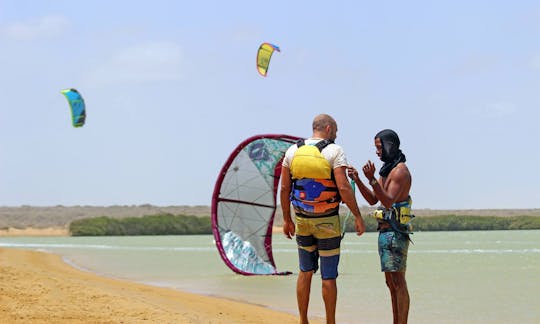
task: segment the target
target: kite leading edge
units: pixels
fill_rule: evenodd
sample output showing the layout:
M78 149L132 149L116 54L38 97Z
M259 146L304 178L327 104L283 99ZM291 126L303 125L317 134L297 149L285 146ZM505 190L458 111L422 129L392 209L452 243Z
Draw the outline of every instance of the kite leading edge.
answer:
M240 143L230 156L222 168L217 179L212 199L212 229L219 254L227 266L235 272L244 275L286 275L292 272L279 272L276 268L272 252L272 228L276 207L277 192L281 171L281 163L287 148L301 138L293 136L268 134L254 136Z

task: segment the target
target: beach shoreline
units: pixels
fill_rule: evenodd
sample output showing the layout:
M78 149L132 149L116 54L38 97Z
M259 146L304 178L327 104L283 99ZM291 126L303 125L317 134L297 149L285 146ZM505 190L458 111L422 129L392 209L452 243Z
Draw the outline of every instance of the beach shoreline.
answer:
M64 227L33 228L35 227L18 228L10 227L4 229L0 229L0 237L19 237L40 236L45 237L62 236L62 237L66 236L70 236L70 230Z
M9 248L0 248L0 322L19 323L86 323L90 322L109 323L281 323L298 323L297 315L282 312L263 306L241 302L230 299L194 294L172 289L159 287L104 277L77 269L64 262L61 256L51 253ZM321 319L313 319L313 323L322 323Z

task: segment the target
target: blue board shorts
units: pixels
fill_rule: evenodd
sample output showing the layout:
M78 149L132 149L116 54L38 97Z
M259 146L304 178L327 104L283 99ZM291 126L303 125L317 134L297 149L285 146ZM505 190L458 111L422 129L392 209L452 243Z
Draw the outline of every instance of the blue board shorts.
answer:
M296 216L296 239L298 247L300 270L304 272L311 271L316 272L319 267L319 259L320 263L321 275L322 279L335 279L338 275L338 268L340 253L341 234L339 217L338 215L325 217L304 217Z
M403 272L406 270L407 252L408 254L409 240L408 235L391 230L387 231L380 231L378 239L378 247L381 265L381 272Z

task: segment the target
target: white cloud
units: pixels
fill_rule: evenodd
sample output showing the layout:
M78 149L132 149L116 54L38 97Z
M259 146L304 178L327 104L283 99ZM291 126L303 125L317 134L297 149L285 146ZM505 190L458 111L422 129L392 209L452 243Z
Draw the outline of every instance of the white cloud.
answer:
M23 22L16 22L4 26L0 26L0 35L11 39L20 40L33 40L41 38L50 38L62 34L70 25L69 21L66 17L57 15L51 15Z
M497 69L498 59L492 55L486 54L472 54L459 60L454 68L454 72L459 75L480 75L485 74Z
M517 108L515 104L507 102L498 102L494 103L490 103L485 105L481 107L476 110L476 114L484 117L499 118L507 117L513 115L517 112Z
M181 47L175 43L169 42L155 42L138 45L134 47L122 49L103 61L104 63L96 68L89 74L87 78L90 83L94 85L109 85L141 83L160 81L175 81L180 80L183 66L183 56Z
M257 26L251 26L245 25L243 26L239 26L231 30L230 36L233 41L245 42L248 41L260 40L261 38L261 34Z
M462 110L463 114L468 118L477 118L495 120L500 120L511 117L517 115L519 111L518 107L514 103L510 102L502 102L504 101L497 102L493 102L474 105L471 105L466 108Z
M534 69L539 70L540 70L540 54L538 54L534 56L533 57L531 60L531 64Z

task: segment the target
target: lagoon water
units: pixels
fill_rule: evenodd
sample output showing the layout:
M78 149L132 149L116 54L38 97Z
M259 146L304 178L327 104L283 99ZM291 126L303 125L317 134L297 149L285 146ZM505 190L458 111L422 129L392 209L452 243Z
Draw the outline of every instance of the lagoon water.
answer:
M414 245L410 245L407 275L411 304L409 319L411 323L540 323L540 230L525 231L417 232L413 236ZM110 277L264 305L271 308L296 314L295 274L288 276L239 276L229 270L220 259L211 235L194 236L81 237L0 237L0 247L31 249L52 252L62 255L66 261L77 268ZM377 233L366 233L361 238L349 232L342 243L342 254L339 269L337 323L392 323L390 298L380 269L377 251ZM273 240L274 257L279 271L290 270L297 274L297 255L295 242L285 239L281 234L275 234ZM324 317L324 310L320 288L320 276L316 274L312 285L310 315Z

